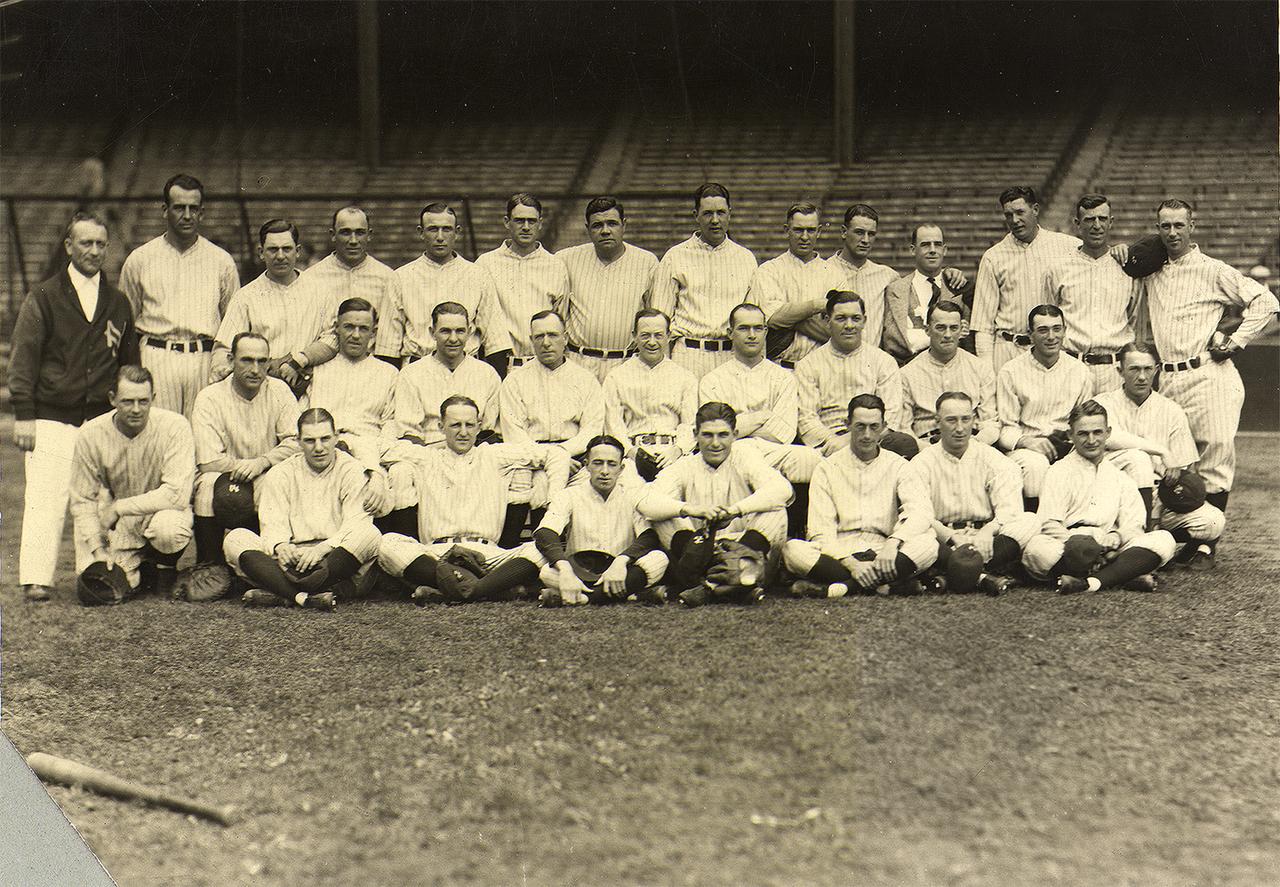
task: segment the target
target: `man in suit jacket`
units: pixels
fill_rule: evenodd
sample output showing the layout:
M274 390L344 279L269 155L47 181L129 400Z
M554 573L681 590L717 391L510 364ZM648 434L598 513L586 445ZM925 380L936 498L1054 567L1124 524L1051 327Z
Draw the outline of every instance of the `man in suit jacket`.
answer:
M881 348L889 353L902 365L930 345L926 329L926 320L929 308L939 300L955 301L965 307L964 318L967 324L974 285L955 269L944 269L943 264L947 251L944 233L940 225L922 222L913 229L911 248L915 261L915 270L888 284L885 290L885 313Z
M14 435L16 445L25 452L25 492L18 578L29 601L47 600L57 562L66 513L73 451L79 425L110 410L109 397L120 365L139 363L131 306L125 296L106 280L101 270L109 242L107 226L98 215L78 212L71 218L63 243L70 260L67 268L33 288L21 307L14 330L9 371L10 396L15 414Z

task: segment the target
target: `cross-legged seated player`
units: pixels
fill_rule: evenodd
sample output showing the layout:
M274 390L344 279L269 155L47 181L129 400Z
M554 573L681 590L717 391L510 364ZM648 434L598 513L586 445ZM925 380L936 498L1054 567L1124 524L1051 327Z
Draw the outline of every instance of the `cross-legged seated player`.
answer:
M1110 430L1106 409L1092 399L1073 409L1069 419L1072 451L1047 471L1038 513L1042 525L1040 534L1032 538L1025 548L1023 562L1031 576L1048 582L1056 576L1059 592L1070 593L1122 586L1151 592L1157 586L1152 572L1173 557L1176 542L1168 530L1145 531L1145 510L1135 482L1105 457Z
M933 564L938 555L938 541L932 529L933 514L928 493L915 468L905 458L881 448L880 441L885 429L885 406L876 395L862 394L850 399L847 415L850 446L836 451L818 466L811 481L808 523L809 540L787 540L782 550L787 571L801 578L791 589L798 595L839 597L853 589L865 592L919 593L923 589L915 577Z
M363 468L356 459L337 448L338 437L333 417L324 409L316 408L303 411L298 420L298 440L301 451L268 471L263 478L259 504L260 534L244 528L229 531L224 542L224 555L235 571L254 586L243 597L247 605L293 604L323 610L335 609L338 597L355 591L349 581L376 558L380 536L364 503L366 480Z
M1009 581L1001 576L1018 563L1026 544L1041 529L1036 515L1023 511L1021 472L1016 463L976 438L973 432L977 418L973 399L966 393L951 390L940 395L933 408L940 436L938 442L923 449L911 462L928 490L934 514L933 526L941 547L934 570L945 578L947 591L963 593L978 590L996 596L1005 590Z
M635 503L644 490L618 485L624 463L625 446L613 436L601 435L589 441L585 458L589 482L565 490L553 498L544 517L534 534L534 543L546 562L539 575L544 586L541 599L544 606L616 602L633 595L641 598L662 579L669 562L657 534L648 521L636 511Z
M389 533L383 537L378 561L385 572L417 587L412 596L416 603L457 602L507 598L517 586L536 584L542 559L532 542L508 549L499 546L513 473L519 470L545 470L550 495L556 496L567 484L571 458L562 446L530 443L475 444L481 429L480 409L471 398L458 394L445 399L440 408L444 447L417 448L422 453L415 463L414 483L420 497L418 524L419 541L403 534Z
M715 540L735 540L764 562L772 545L784 540L787 521L785 508L792 495L791 485L779 472L768 466L758 453L736 448L736 414L728 404L714 402L701 405L695 417L695 432L700 452L682 457L660 473L636 506L641 514L650 520L673 557L666 584L679 592L681 602L694 607L714 597L737 600L758 600L761 576L740 574L737 589L713 581L710 590L706 584L709 568L715 565Z

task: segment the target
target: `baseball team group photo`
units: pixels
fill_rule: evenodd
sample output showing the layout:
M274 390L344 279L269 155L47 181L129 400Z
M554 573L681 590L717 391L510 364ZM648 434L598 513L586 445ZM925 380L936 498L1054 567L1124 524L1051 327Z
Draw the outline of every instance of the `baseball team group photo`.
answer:
M226 883L1257 884L1280 869L1274 845L1276 625L1274 519L1280 430L1280 200L1273 5L1188 3L1079 4L1066 9L974 3L464 4L332 4L115 4L22 4L3 10L11 109L0 130L6 229L4 304L2 727L93 852L78 870L37 854L17 862L15 883ZM135 48L159 68L190 56L173 37L219 47L208 71L161 77L117 59ZM1066 35L1020 80L999 50L1044 41ZM284 87L339 70L331 103ZM967 97L954 95L917 56L953 69ZM97 100L76 93L77 72L99 72Z

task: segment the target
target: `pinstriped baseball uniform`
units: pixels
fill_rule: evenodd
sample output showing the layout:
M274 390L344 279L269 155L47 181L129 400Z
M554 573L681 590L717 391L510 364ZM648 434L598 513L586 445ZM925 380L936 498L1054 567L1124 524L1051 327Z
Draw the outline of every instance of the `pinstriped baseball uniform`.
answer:
M201 235L189 249L180 252L162 234L139 247L126 258L121 270L120 287L131 303L141 343L142 364L152 371L155 380L154 405L190 416L196 393L206 384L211 364L211 351L178 352L148 345L146 337L188 342L198 339L212 340L218 331L223 311L240 285L234 258Z
M562 307L570 288L568 272L563 262L540 244L527 257L518 255L507 240L500 246L479 256L474 264L489 274L496 286L499 298L499 307L509 331L514 355L518 357L528 357L534 354L530 333L530 319L533 314L543 310Z
M806 302L825 299L827 292L844 286L844 277L834 266L815 254L809 261L803 261L789 250L763 263L758 267L750 287L750 294L754 302L761 306L770 322L783 327L792 327L808 317L799 307ZM797 330L793 343L777 358L796 363L821 344Z
M601 387L592 373L567 360L553 371L534 360L512 370L502 383L499 396L501 433L506 442L559 442L568 453L576 455L584 452L590 439L602 432L604 424L604 405Z
M902 408L902 388L899 369L893 357L864 341L859 348L846 354L840 352L830 343L821 346L797 364L795 372L799 391L798 429L803 440L808 446L821 447L830 437L847 432L848 401L860 393L876 394L884 401L886 428L900 428Z
M442 442L444 437L439 425L441 403L451 395L464 395L471 398L480 408L481 428L496 429L501 381L496 371L488 364L469 355L452 371L433 354L410 364L401 370L395 385L395 421L397 438L409 433L420 437L428 445Z
M615 487L606 500L589 482L563 490L553 497L539 528L549 529L565 536L565 552L570 555L582 551L597 551L616 556L626 550L640 534L652 526L636 509L637 500L647 492L643 487L633 488Z
M960 546L979 530L968 528L952 528L957 523L984 522L981 532L992 535L999 533L1012 539L1023 546L1040 531L1040 523L1035 516L1023 510L1021 471L1018 465L991 446L971 440L960 458L951 455L940 443L924 448L911 462L928 490L934 513L934 528L940 541L950 540Z
M497 287L486 271L455 253L443 266L424 254L397 269L405 315L405 329L402 353L407 356L420 356L432 353L436 344L430 333L432 311L440 302L451 301L464 305L474 328L466 347L468 353L475 356L482 343L487 354L510 348L510 333L500 307Z
M651 306L665 312L671 319L672 338L725 339L729 312L738 304L753 301L749 288L757 268L755 256L751 251L727 237L718 246L712 247L695 234L667 250L655 272ZM710 352L691 348L678 340L671 357L699 378L711 369L729 359L729 350Z
M997 407L1001 425L998 444L1023 471L1024 496L1039 497L1050 462L1045 456L1032 450L1016 448L1018 440L1025 435L1046 437L1054 432L1068 430L1068 417L1073 407L1093 396L1093 377L1085 365L1062 352L1052 368L1045 367L1028 351L1005 363L997 375Z
M333 416L340 440L347 444L353 456L368 470L378 469L382 455L395 435L394 418L394 390L398 374L394 367L370 355L355 361L340 353L315 369L310 387L300 404L302 410L321 406Z
M1216 364L1204 354L1226 305L1244 306L1242 324L1229 338L1243 348L1262 331L1280 306L1270 290L1223 262L1206 256L1194 245L1183 257L1169 262L1145 280L1151 331L1162 360L1168 363L1184 362L1199 356L1202 364L1194 369L1162 371L1160 391L1184 409L1201 456L1199 468L1209 493L1232 489L1236 458L1234 442L1244 397L1243 383L1232 360Z
M651 369L639 356L633 356L609 373L603 385L603 396L605 407L605 432L628 444L633 436L643 434L675 435L675 444L686 454L694 448L693 422L699 405L697 380L692 373L666 358Z
M120 432L114 423L115 410L97 417L82 425L74 449L69 505L74 521L77 573L88 567L94 549L105 543L136 587L141 559L140 550L149 542L161 552L174 553L183 549L191 537L192 517L190 507L196 464L191 426L182 415L152 406L145 428L131 439ZM100 521L100 493L115 505L120 518L114 530L105 530Z
M228 377L205 388L197 395L192 422L196 463L199 471L195 486L195 514L205 517L213 517L213 486L218 475L231 470L237 460L265 457L272 467L298 452L296 425L299 412L298 405L288 385L279 379L267 378L253 399L248 401L237 392L233 384L234 377Z
M1139 437L1161 446L1169 452L1173 461L1169 467L1185 467L1199 461L1199 456L1185 412L1174 401L1153 390L1142 404L1137 404L1120 388L1097 395L1094 399L1106 409L1113 436L1118 432Z
M1046 301L1045 274L1051 264L1074 253L1081 243L1076 237L1040 227L1032 243L1026 244L1009 234L985 251L979 265L974 295L971 326L975 333L976 355L991 360L996 373L1009 360L1016 356L1022 348L996 336L997 329L1019 334L1027 334L1027 315L1033 307Z
M950 361L942 364L927 350L917 355L900 369L903 394L903 408L899 430L910 433L920 438L928 438L938 427L936 415L937 398L946 391L961 391L972 398L977 418L976 440L985 444L994 444L999 437L1000 425L996 404L996 379L990 363L959 348Z
M377 312L377 331L372 350L374 354L399 358L404 334L404 311L399 279L391 268L371 255L354 267L347 266L333 253L301 273L300 283L311 289L307 297L318 307L318 338L327 345L331 353L337 350L335 332L337 310L346 299L359 297L367 300Z
M861 296L864 302L866 320L863 333L863 344L879 349L883 332L885 312L885 288L900 276L894 269L867 259L860 268L851 263L840 249L827 260L828 265L839 274L842 289L851 291Z
M1095 260L1078 248L1073 253L1050 264L1045 273L1046 303L1058 305L1063 311L1066 329L1062 346L1080 355L1091 352L1114 355L1120 348L1134 340L1134 316L1142 295L1142 281L1130 278L1108 252ZM1121 379L1114 363L1087 365L1094 377L1096 393L1120 388Z
M230 348L236 335L243 332L253 332L266 337L271 358L283 357L308 345L314 338L314 319L316 307L307 297L305 287L299 285L298 276L287 286L275 282L265 272L238 290L232 297L216 332L213 359L214 367L226 367L231 363Z
M606 351L626 351L632 347L633 325L635 313L648 304L658 261L654 253L624 242L622 255L607 264L601 261L592 242L561 249L555 255L564 262L569 275L570 291L564 306L567 338L571 346L570 357L594 372L602 384L609 371L620 365L625 358L604 358L582 355L572 351L572 347L584 347Z

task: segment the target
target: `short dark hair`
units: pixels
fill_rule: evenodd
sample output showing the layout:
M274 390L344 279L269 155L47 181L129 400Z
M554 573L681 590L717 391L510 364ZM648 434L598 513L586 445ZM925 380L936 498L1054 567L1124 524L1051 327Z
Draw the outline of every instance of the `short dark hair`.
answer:
M714 198L723 198L727 205L731 206L731 199L728 189L724 186L718 183L713 182L703 183L694 193L693 202L695 212L699 211L701 201L709 197Z
M937 312L956 313L960 315L962 320L964 319L964 311L962 306L957 302L947 299L940 299L928 308L926 316L926 323L930 323Z
M719 421L726 421L736 432L736 411L727 403L711 401L701 405L695 415L695 431L708 422Z
M606 445L617 449L621 455L625 455L626 449L624 445L614 436L606 434L602 434L594 437L589 441L584 452L589 455L592 449L601 445Z
M480 410L476 402L471 398L465 395L459 394L454 394L444 399L441 404L439 415L442 422L449 407L456 405L461 405L468 406L475 410L478 416L480 414Z
M361 206L354 204L349 204L341 207L334 211L331 220L330 230L336 232L336 220L338 215L345 211L354 211L359 212L364 216L366 227L372 228L368 212Z
M811 202L801 202L790 205L786 215L786 221L789 223L794 216L798 214L817 214L821 218L821 212L817 205Z
M1079 218L1082 210L1094 209L1104 204L1109 204L1109 200L1105 195L1094 193L1082 195L1078 200L1075 209L1075 218Z
M1094 399L1089 399L1075 406L1071 411L1068 418L1068 425L1073 428L1080 419L1091 416L1101 416L1105 421L1109 421L1107 411L1104 406Z
M555 309L544 309L533 314L530 318L530 328L534 322L550 317L554 317L559 320L562 327L567 326L565 319L559 310Z
M883 422L885 415L885 405L883 400L879 396L869 393L863 393L855 396L849 401L847 416L851 422L854 410L859 408L879 410Z
M377 313L376 309L368 300L358 297L352 297L341 302L335 314L335 319L346 313L354 311L366 311L370 312L374 323L377 324Z
M510 218L511 212L518 206L528 206L534 208L537 212L540 218L543 214L543 206L539 199L527 192L517 192L508 199L506 204L505 217Z
M753 310L759 312L763 317L767 316L763 308L758 305L744 302L737 305L731 309L728 318L728 325L731 330L735 322L735 314L741 310Z
M435 305L431 312L431 324L434 328L440 316L447 315L461 315L466 319L468 324L470 324L470 315L466 307L460 303L455 301L444 301Z
M1121 367L1123 367L1126 355L1134 353L1143 353L1151 356L1159 369L1161 361L1158 351L1153 343L1135 341L1122 346L1117 353L1117 359Z
M1034 318L1037 316L1045 316L1056 317L1064 320L1064 314L1058 306L1050 304L1041 304L1032 308L1028 314L1027 326L1029 331L1034 325Z
M974 403L973 399L969 394L959 391L944 391L937 399L935 403L935 414L939 411L944 403L951 400L961 400L967 402L972 409Z
M864 314L864 316L866 311L865 302L861 296L854 292L845 290L837 290L833 289L828 292L826 296L826 305L823 313L830 318L836 306L843 304L856 302Z
M260 333L252 331L243 331L238 333L234 336L230 345L230 353L233 358L237 354L239 342L248 339L259 340L268 346L268 357L270 354L270 343L266 337Z
M90 222L98 225L108 232L109 238L109 228L105 220L97 212L81 210L73 213L64 231L64 240L71 239L74 226L80 222Z
M1181 209L1186 210L1189 216L1194 216L1195 210L1194 205L1178 198L1169 198L1160 202L1156 209L1157 217L1161 210L1166 209L1176 210Z
M585 205L584 217L588 224L592 215L614 210L618 212L620 219L625 220L625 212L622 203L612 196L605 195L593 198Z
M300 242L299 231L295 224L285 219L275 218L267 221L259 229L259 244L264 247L266 238L270 233L288 233L292 236L295 246Z
M149 384L154 392L154 379L151 371L137 364L125 364L118 368L112 388L113 393L117 390L120 382L125 381L137 384Z
M453 217L456 225L457 221L457 213L448 203L439 201L429 203L423 207L419 214L419 218L418 227L421 228L424 215L430 213L448 213Z
M205 196L204 185L195 177L184 173L180 173L171 177L165 182L162 194L165 206L169 205L170 191L175 186L187 190L194 190L200 193L201 206Z
M639 321L645 318L654 317L660 317L665 321L668 331L670 330L671 321L668 314L660 309L649 307L645 307L636 312L633 322L633 333L638 327Z
M297 430L300 436L303 425L312 424L320 424L327 423L336 432L336 423L331 413L323 407L313 407L302 412L299 416L297 422Z
M946 239L945 230L941 224L937 222L927 221L918 223L913 227L910 242L913 246L919 242L919 234L920 230L926 227L935 227L940 231L944 244Z
M870 219L878 223L879 219L878 212L872 207L864 203L854 203L847 208L843 217L843 224L847 228L854 217L862 217Z
M1039 203L1039 198L1035 189L1029 186L1012 186L1002 191L999 196L999 205L1002 207L1006 204L1023 198L1029 205L1035 205Z

